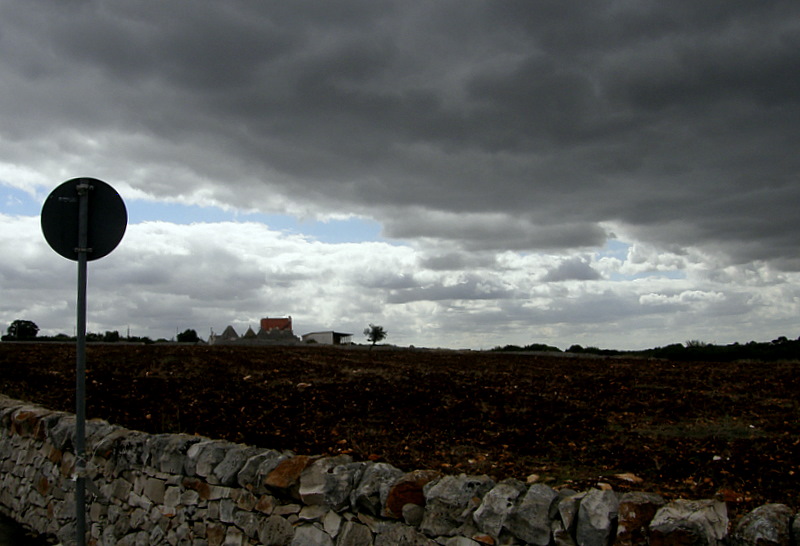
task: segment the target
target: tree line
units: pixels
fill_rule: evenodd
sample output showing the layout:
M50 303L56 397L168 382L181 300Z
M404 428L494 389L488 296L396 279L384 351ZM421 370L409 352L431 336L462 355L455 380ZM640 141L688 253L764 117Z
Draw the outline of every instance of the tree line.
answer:
M674 361L694 361L727 362L742 360L773 361L780 360L800 360L800 338L792 341L783 335L768 342L751 341L743 344L738 342L726 345L717 345L695 340L689 340L682 344L677 343L645 350L631 351L586 347L576 344L563 351L557 347L537 343L524 346L513 345L497 346L491 350L496 351L516 352L520 351L566 353L600 356L627 356L664 359Z
M8 326L6 335L1 336L2 341L16 341L67 342L76 340L76 336L69 336L63 333L52 336L38 336L39 328L32 320L15 320ZM162 338L154 340L148 337L132 336L122 336L117 330L102 333L86 332L86 342L104 342L108 343L121 342L151 344L172 341ZM194 329L188 329L176 335L176 342L195 343L200 341L198 334Z

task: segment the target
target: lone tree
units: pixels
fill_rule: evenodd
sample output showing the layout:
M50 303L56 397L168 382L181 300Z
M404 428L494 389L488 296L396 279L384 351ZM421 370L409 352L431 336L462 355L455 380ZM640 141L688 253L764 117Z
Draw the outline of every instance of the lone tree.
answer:
M19 319L12 322L7 329L8 339L22 340L35 338L38 334L39 328L34 322L27 320L19 320Z
M377 343L381 341L387 337L388 333L383 327L379 325L375 325L370 323L368 328L364 329L364 334L369 342L371 342L371 348Z

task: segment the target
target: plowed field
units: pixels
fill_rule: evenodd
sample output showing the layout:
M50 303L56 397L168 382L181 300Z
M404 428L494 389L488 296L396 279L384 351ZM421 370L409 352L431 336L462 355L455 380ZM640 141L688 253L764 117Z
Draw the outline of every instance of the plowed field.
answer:
M651 360L550 356L511 353L321 347L264 347L108 344L88 346L87 415L148 432L185 432L304 454L351 454L356 460L382 460L403 469L437 469L448 473L487 474L498 479L509 477L583 489L605 482L617 490L655 491L669 498L723 498L736 513L764 502L781 502L800 508L800 363L679 363ZM75 346L70 344L0 344L0 393L60 410L74 411Z

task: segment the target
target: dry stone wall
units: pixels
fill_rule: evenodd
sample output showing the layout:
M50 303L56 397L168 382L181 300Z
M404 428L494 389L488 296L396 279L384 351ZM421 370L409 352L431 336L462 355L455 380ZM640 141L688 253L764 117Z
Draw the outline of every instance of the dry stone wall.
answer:
M747 516L731 531L725 504L711 500L679 500L668 503L658 495L595 489L583 492L555 490L543 484L528 485L516 480L494 481L486 476L446 475L424 470L406 472L384 463L353 461L349 456L311 457L182 434L149 435L95 420L87 423L87 544L228 546L263 545L290 546L471 546L511 544L574 546L697 544L785 545L800 544L800 520L786 505L764 505ZM74 416L0 396L0 511L38 533L52 535L65 545L74 543Z

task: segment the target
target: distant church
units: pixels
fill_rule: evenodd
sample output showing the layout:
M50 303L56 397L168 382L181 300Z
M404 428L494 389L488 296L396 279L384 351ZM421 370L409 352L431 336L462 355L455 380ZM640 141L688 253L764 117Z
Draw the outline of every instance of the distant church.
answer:
M254 332L250 326L243 336L239 336L232 326L228 325L222 333L218 335L212 333L208 341L209 345L237 344L238 345L257 345L261 344L278 345L291 345L300 344L301 340L293 334L292 321L292 317L272 318L267 317L260 320L260 327L258 333Z

